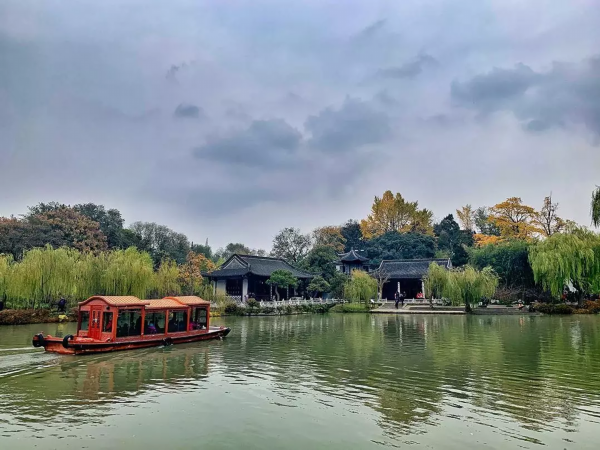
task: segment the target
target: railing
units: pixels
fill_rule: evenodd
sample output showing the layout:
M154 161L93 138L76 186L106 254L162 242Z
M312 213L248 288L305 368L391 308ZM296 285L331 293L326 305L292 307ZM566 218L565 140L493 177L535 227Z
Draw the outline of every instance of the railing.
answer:
M342 299L310 299L296 298L292 298L288 300L279 300L281 301L273 300L271 301L267 300L263 300L259 301L260 307L272 307L291 306L308 305L331 304L345 303L346 301ZM235 302L238 306L243 307L247 307L247 301L243 301L238 297L227 296L228 300ZM215 308L218 304L214 303L210 305Z
M432 303L435 305L443 305L445 300L441 299L433 299L433 302L429 299L405 299L404 302L405 306L407 304L428 305ZM382 300L384 303L395 303L395 300L384 300L386 299Z

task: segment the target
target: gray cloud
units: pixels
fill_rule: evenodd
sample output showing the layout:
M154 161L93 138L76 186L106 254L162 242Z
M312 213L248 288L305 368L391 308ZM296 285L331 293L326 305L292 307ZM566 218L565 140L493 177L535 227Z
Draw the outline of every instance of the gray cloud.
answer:
M551 61L578 61L598 51L600 10L594 2L516 2L471 0L434 2L426 8L417 0L347 0L343 2L257 0L237 3L202 0L80 2L4 0L0 2L0 215L25 213L26 205L55 199L64 203L98 202L121 209L127 221L157 220L202 242L207 236L216 246L239 240L252 247L267 247L280 227L295 225L308 232L314 226L367 216L373 196L390 188L418 201L441 217L463 204L492 204L516 192L533 205L550 191L556 193L564 217L588 222L587 199L600 163L598 150L590 145L585 127L597 131L597 69L593 62L544 66ZM198 116L210 116L211 121L194 119L195 109L179 108L185 118L174 113L182 101L198 107ZM434 55L444 62L434 69L426 55ZM531 181L544 159L544 176ZM521 158L517 169L513 162L525 152L539 157ZM448 189L448 174L452 174L452 189Z
M340 108L336 110L330 107L325 109L315 116L311 116L306 120L305 127L312 135L310 141L311 145L322 150L334 152L345 152L367 144L377 144L383 142L391 136L391 130L388 116L384 113L376 110L369 104L360 100L347 98Z
M437 67L439 64L437 60L428 54L420 54L417 58L402 65L397 67L389 67L384 69L380 69L378 73L379 77L396 79L413 78L422 73L425 68Z
M225 135L214 135L207 138L205 144L195 149L193 154L197 157L232 164L240 164L250 166L278 166L289 164L293 159L302 139L302 135L281 118L271 120L254 120L247 129L233 131Z
M554 127L562 127L572 124L583 124L595 135L600 137L600 57L594 57L578 63L553 63L551 70L537 72L523 64L519 64L512 69L495 69L488 73L476 76L467 82L453 82L451 90L452 98L456 104L484 113L490 113L503 110L513 112L527 131L541 132Z
M200 118L204 118L205 115L203 109L195 105L182 103L178 105L174 112L174 117L179 118L192 118L196 119Z

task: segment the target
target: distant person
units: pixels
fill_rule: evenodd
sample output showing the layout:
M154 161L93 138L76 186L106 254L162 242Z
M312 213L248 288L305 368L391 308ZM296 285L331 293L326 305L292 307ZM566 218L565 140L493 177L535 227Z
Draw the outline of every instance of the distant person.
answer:
M395 299L395 308L398 309L398 305L400 301L400 294L396 291L394 295Z
M62 311L62 313L66 312L66 301L64 297L63 298L62 296L57 305L57 310L60 314Z
M406 296L405 292L402 292L401 294L400 292L399 299L402 306L403 308L404 304L404 301Z
M157 333L157 329L154 323L150 323L147 328L148 331L146 332L149 334L155 334Z

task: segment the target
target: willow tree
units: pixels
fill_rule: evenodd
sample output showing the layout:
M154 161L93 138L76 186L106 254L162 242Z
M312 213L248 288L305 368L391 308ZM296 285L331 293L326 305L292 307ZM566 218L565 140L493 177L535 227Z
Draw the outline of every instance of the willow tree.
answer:
M585 294L600 292L600 236L588 230L582 229L575 229L570 232L555 234L543 241L539 242L529 248L529 260L533 271L535 282L551 293L555 298L559 298L567 285L571 284L577 291L580 301Z
M51 302L62 296L69 297L75 293L76 288L73 278L74 268L80 253L75 250L64 248L54 249L48 245L44 248L38 248L27 251L20 262L12 268L7 295L17 301L17 306L34 308Z
M153 262L151 256L146 252L141 252L135 248L131 247L126 250L119 250L108 253L107 258L107 266L102 277L101 290L103 294L110 295L133 295L140 298L146 298L148 294L154 285L154 280Z
M351 301L363 302L367 305L369 300L377 296L378 288L377 280L373 278L368 274L359 270L353 270L350 278L344 287L344 297Z
M10 278L13 265L13 260L11 255L0 255L0 301L4 301L7 297L8 285Z
M594 190L592 194L591 207L592 222L595 227L600 227L600 187L597 187L595 191Z
M158 297L162 297L181 294L181 286L179 283L180 271L175 261L170 259L164 259L161 264L155 275L155 289Z
M470 312L472 305L476 304L484 297L489 297L493 296L498 286L499 278L490 267L486 267L480 271L468 265L461 269L452 270L448 271L436 264L432 263L424 280L426 293L431 297L436 296L440 298L447 298L451 300L454 305L465 304L465 311Z
M430 265L427 273L423 280L425 288L425 296L429 298L444 298L445 292L448 282L448 271L438 264L433 262Z
M498 286L499 279L490 266L479 271L471 266L467 266L461 270L452 270L448 272L448 281L445 289L447 297L451 299L454 303L464 301L466 312L470 312L473 305L477 304L484 297L492 297L495 293Z

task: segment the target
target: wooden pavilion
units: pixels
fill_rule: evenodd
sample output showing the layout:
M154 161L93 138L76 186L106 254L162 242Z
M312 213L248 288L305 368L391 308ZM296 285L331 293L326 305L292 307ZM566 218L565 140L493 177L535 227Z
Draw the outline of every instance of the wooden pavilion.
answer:
M271 300L271 287L266 282L275 270L286 270L301 281L299 288L295 289L290 288L290 296L294 296L305 290L305 286L315 275L295 268L284 260L279 258L234 254L216 270L202 274L213 282L215 293L220 292L228 296L245 300L252 297L258 300ZM287 288L277 288L281 298L287 298Z
M340 254L338 255L340 259L336 263L336 269L340 272L347 274L351 274L352 270L360 270L367 271L370 269L368 264L369 258L359 254L360 253L352 248L349 252Z
M418 293L424 294L424 284L423 279L428 272L429 266L432 262L437 264L446 269L453 268L450 259L401 259L399 260L386 260L382 261L376 271L386 274L389 278L383 287L382 294L382 299L393 300L396 292L404 292L407 300L416 298Z

